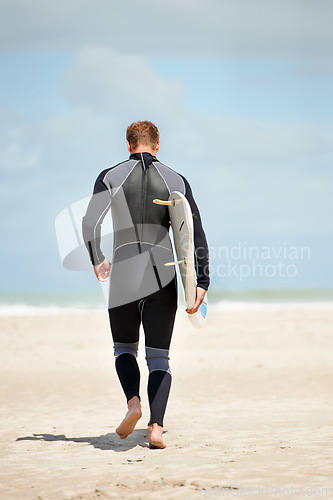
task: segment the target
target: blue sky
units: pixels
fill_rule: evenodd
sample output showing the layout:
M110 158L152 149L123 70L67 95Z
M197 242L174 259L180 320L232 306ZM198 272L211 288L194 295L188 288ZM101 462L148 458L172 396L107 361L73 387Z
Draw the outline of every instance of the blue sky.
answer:
M159 159L188 177L200 207L210 245L214 248L253 245L258 247L309 246L312 258L297 261L298 272L294 278L251 276L243 280L233 275L213 278L213 285L227 288L331 287L333 277L330 263L332 242L332 151L333 69L331 53L332 37L329 21L333 5L326 0L254 1L144 1L139 9L134 1L129 2L126 10L119 2L99 0L97 4L88 1L52 4L34 0L27 6L16 0L4 7L0 23L1 107L0 169L1 219L1 292L90 289L91 274L70 272L62 268L55 238L54 219L63 208L89 195L98 172L128 157L124 137L126 125L138 119L150 119L159 125L162 143ZM223 261L214 257L211 265L216 269Z

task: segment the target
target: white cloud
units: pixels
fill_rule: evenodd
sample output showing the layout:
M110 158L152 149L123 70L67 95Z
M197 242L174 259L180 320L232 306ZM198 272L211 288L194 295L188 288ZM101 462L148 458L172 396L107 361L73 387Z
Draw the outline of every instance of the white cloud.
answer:
M53 114L35 121L22 121L19 116L9 116L4 123L4 144L1 158L4 184L9 186L2 199L5 206L17 196L29 207L32 221L54 217L61 209L90 193L95 179L101 170L126 159L125 129L130 122L137 119L152 119L159 126L161 134L160 160L184 174L189 180L197 197L209 229L215 232L217 219L224 231L241 232L248 229L254 233L282 233L287 230L305 234L329 232L331 223L325 214L331 211L332 172L327 167L332 149L332 126L321 124L238 120L231 117L211 117L193 113L185 108L182 86L179 82L163 78L154 71L143 56L121 56L113 51L97 47L82 49L65 77L63 91L69 101L72 110L66 114ZM19 186L13 195L10 189L13 174L19 174ZM16 203L10 216L16 217ZM128 80L129 72L134 76Z
M158 56L233 57L283 57L322 58L331 60L331 50L333 34L331 27L333 5L331 1L303 0L185 0L162 1L152 0L120 2L116 0L78 0L50 2L43 0L12 0L3 3L0 24L0 47L4 50L78 50L86 45L104 45L118 51Z
M20 143L20 137L12 137L7 144L6 143L2 149L0 145L0 164L5 166L6 169L13 171L17 171L23 169L29 169L35 167L38 163L40 158L41 152L41 148L36 147L32 148L25 146ZM6 141L6 137L2 139Z
M65 81L65 94L72 105L86 107L101 115L116 116L129 116L146 117L160 114L166 111L171 107L177 110L183 103L183 87L181 81L165 79L154 71L144 56L140 55L121 55L109 49L102 47L89 47L79 51L76 62L67 73Z
M1 132L0 139L0 162L1 170L7 171L13 173L25 170L29 170L35 168L39 163L42 152L42 145L34 143L36 138L31 128L31 123L27 124L21 121L14 111L7 109L2 112L0 116L0 128Z
M207 154L212 160L209 166L212 171L221 164L239 168L251 166L264 168L284 165L289 168L313 158L323 158L324 152L332 151L332 129L326 124L244 120L226 116L207 116L194 113L185 108L184 89L180 81L163 78L152 69L146 57L135 55L121 55L102 47L90 47L79 52L77 59L66 75L64 85L64 93L75 110L76 115L84 110L91 122L97 126L98 120L105 120L104 127L108 127L110 131L109 136L116 133L117 128L123 128L132 121L139 119L150 119L157 122L161 129L163 154L164 144L168 144L170 150L175 152L173 156L190 158L195 164L207 158ZM66 124L60 127L66 129ZM83 118L80 128L85 121Z

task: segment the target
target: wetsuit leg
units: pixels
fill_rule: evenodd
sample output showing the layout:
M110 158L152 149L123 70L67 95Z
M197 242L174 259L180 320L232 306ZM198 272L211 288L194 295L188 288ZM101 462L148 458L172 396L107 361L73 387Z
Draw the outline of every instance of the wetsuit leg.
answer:
M140 399L139 391L140 381L140 371L136 360L138 347L139 335L139 331L141 320L140 302L136 301L116 308L109 309L109 316L112 336L114 343L115 364L117 373L122 387L128 402L132 397L136 396Z
M177 307L177 285L175 279L170 284L145 299L143 307L142 318L143 326L145 334L146 354L146 359L149 371L148 386L147 390L150 408L150 419L148 424L157 423L163 427L163 421L171 385L171 371L169 365L169 350Z

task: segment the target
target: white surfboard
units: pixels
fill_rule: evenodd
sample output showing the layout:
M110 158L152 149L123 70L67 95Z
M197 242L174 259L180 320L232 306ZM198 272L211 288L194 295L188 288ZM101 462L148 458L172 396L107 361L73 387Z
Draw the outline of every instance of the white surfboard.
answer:
M174 262L165 263L165 265L178 265L180 273L186 308L190 309L194 306L196 297L196 276L194 258L194 236L193 219L190 206L184 195L178 191L174 191L170 195L167 201L155 199L154 203L168 206L170 220L174 238L174 242L176 254L178 260ZM207 314L207 294L197 313L187 315L193 326L199 328L204 325Z

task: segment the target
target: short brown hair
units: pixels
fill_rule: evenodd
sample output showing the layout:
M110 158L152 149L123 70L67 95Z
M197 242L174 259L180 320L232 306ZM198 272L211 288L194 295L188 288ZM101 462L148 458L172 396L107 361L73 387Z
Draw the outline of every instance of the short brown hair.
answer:
M152 122L148 121L138 121L131 124L127 129L126 138L131 145L134 150L140 145L145 145L150 147L154 149L159 141L159 133L158 129Z

